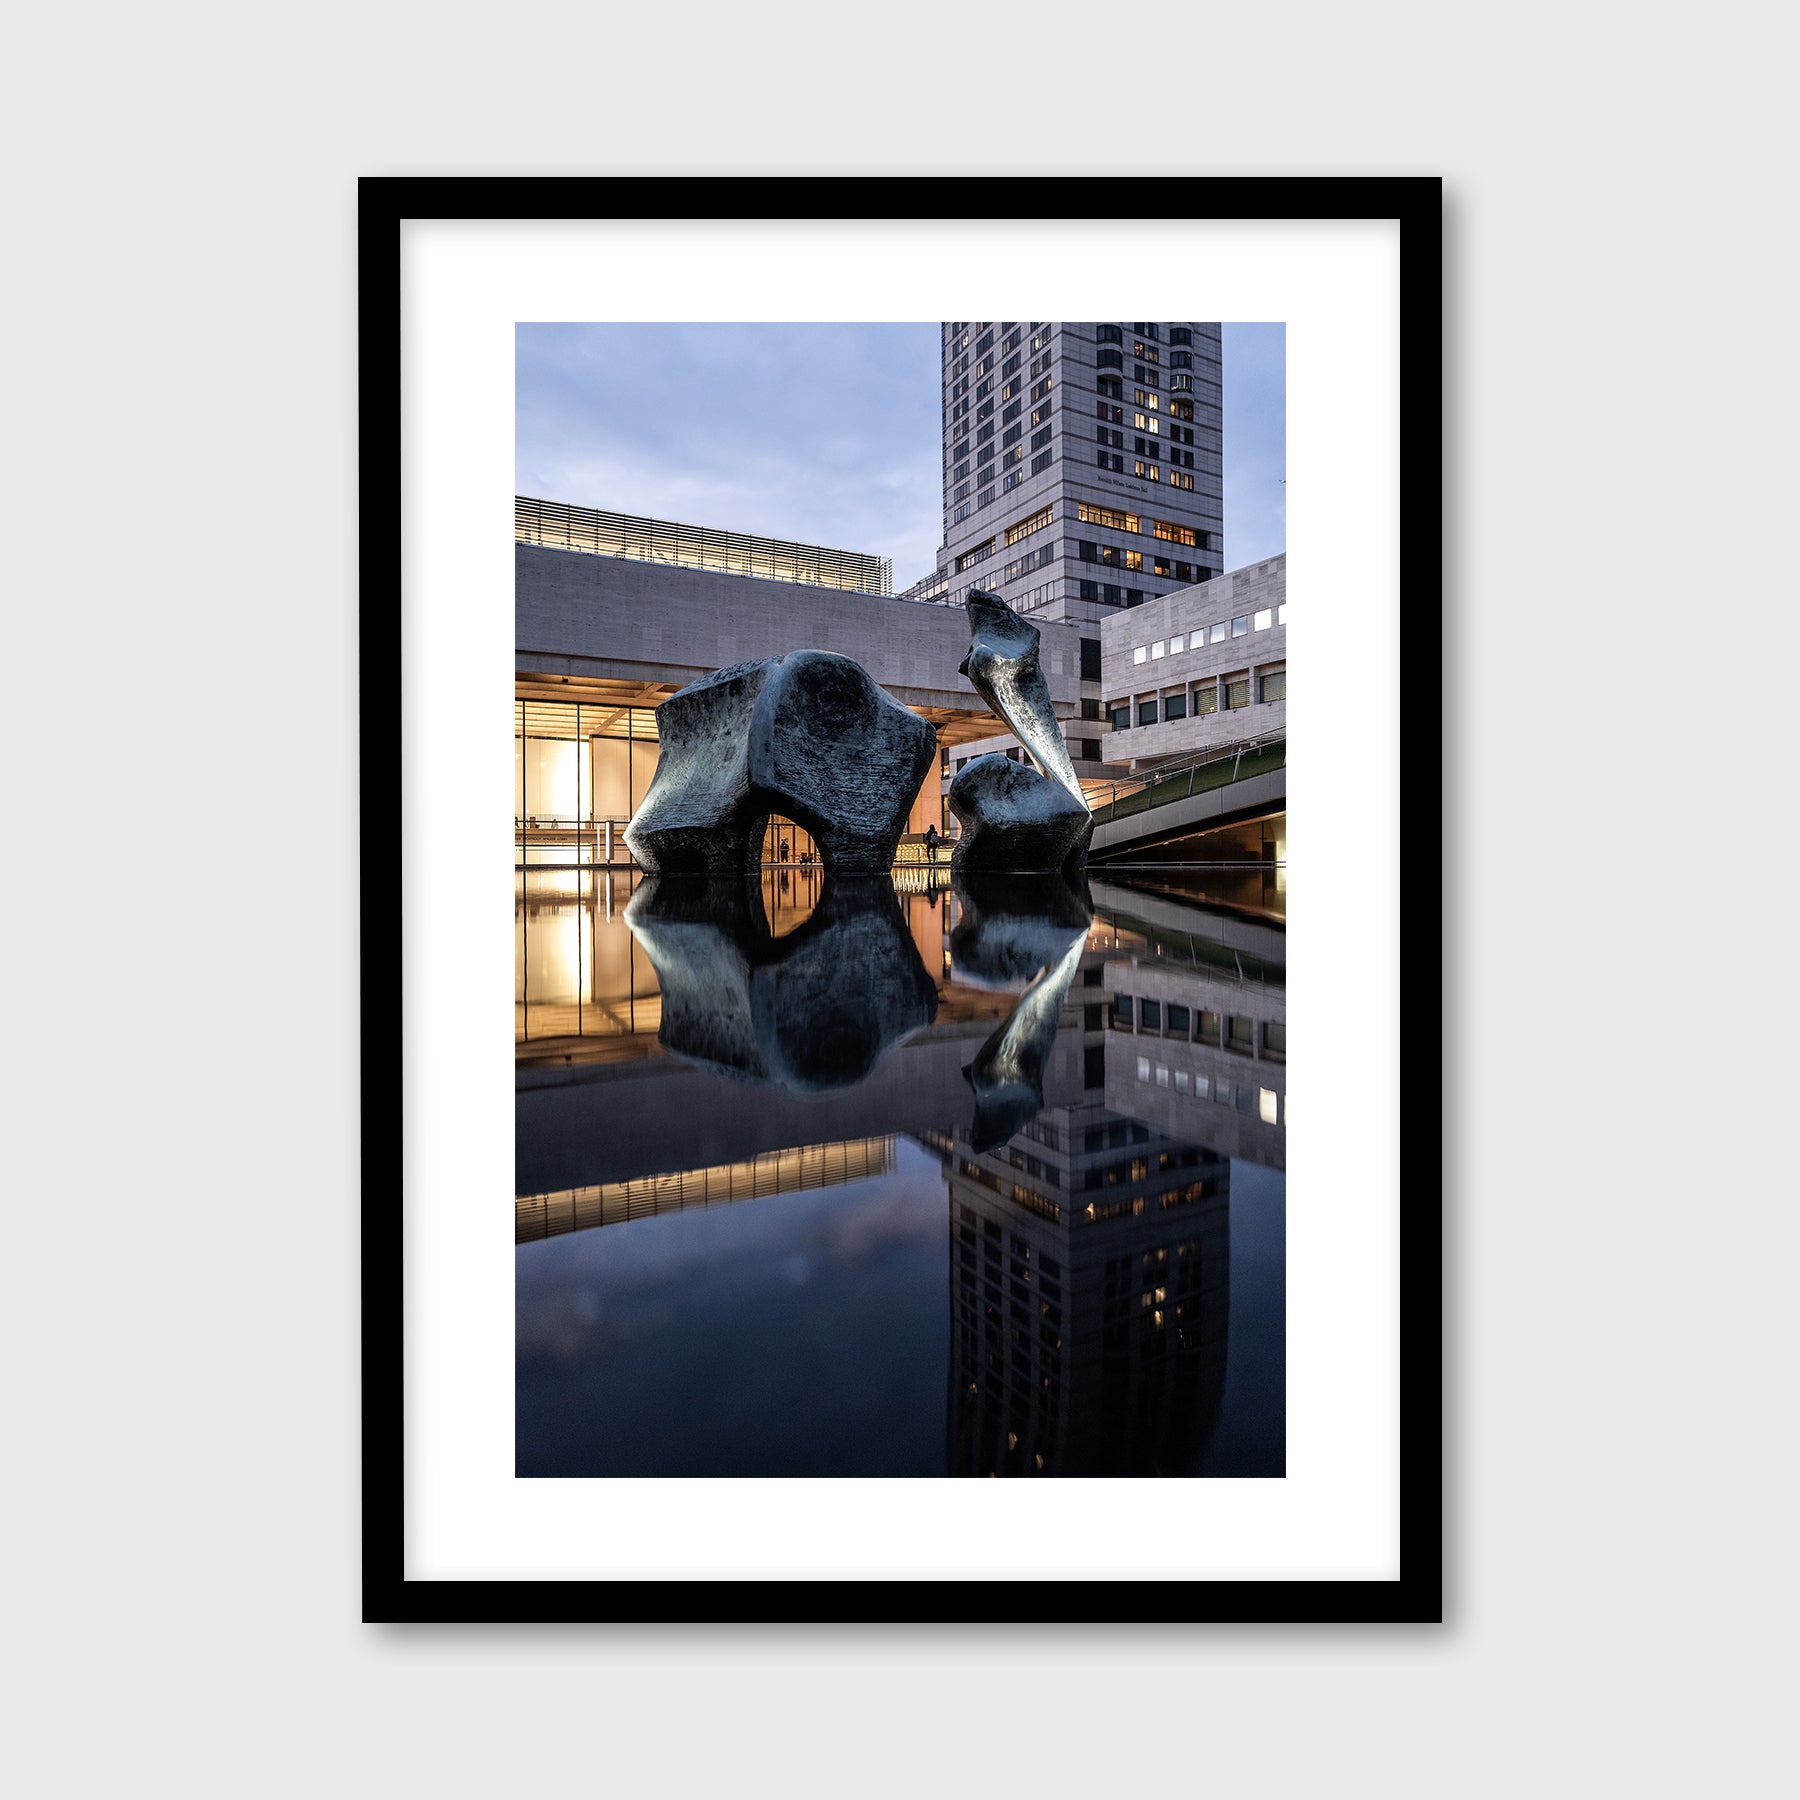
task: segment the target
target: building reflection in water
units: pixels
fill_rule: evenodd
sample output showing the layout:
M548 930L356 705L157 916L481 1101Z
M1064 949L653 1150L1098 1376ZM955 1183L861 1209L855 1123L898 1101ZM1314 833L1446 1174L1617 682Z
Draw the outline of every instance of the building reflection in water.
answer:
M754 1155L739 1162L678 1171L517 1198L515 1202L515 1244L688 1210L849 1183L892 1172L895 1166L895 1138L891 1135L795 1147Z
M539 896L541 906L571 905L605 951L582 952L612 970L614 1031L642 1057L674 1052L639 1070L600 1066L520 1087L521 1099L565 1126L537 1164L579 1184L517 1197L515 1230L522 1254L537 1253L533 1240L893 1173L899 1136L927 1147L943 1172L948 1238L949 1340L944 1438L947 1473L966 1476L1186 1474L1203 1462L1222 1407L1231 1337L1231 1158L1285 1166L1285 961L1282 923L1257 906L1199 908L1175 893L1145 893L1103 883L1052 898L970 888L838 906L811 880L763 894L764 919L712 917L650 891L632 905L642 944L619 916L631 892ZM794 987L822 991L835 944L850 947L837 978L865 1011L894 999L894 1029L856 1037L858 1080L834 1093L808 1094L819 1074L797 1066L808 1001L781 1002L782 967L824 959ZM723 992L731 1056L694 1019ZM688 1141L715 1160L667 1171L654 1150ZM530 1159L528 1112L520 1112L522 1172ZM656 1122L679 1117L703 1127L684 1134Z
M947 1445L949 1473L965 1475L1141 1475L1185 1473L1203 1451L1218 1409L1225 1371L1229 1304L1229 1163L1210 1149L1166 1137L1098 1105L1048 1111L1006 1143L979 1151L963 1133L937 1144L948 1179L951 1323Z

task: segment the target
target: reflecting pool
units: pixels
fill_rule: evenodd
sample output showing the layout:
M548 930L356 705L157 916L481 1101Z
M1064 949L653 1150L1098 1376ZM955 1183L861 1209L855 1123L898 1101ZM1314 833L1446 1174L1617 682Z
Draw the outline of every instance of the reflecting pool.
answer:
M516 1466L518 1475L1281 1476L1285 1466L1285 870L1143 868L1068 883L1040 878L956 882L916 867L887 880L835 881L816 868L765 871L760 882L663 881L603 868L526 870L516 891Z

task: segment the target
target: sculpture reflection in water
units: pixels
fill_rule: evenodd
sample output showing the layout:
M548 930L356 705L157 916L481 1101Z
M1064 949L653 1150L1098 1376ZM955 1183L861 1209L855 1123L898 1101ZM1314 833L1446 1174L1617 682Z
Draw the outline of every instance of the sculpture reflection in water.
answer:
M976 1111L969 1135L976 1148L984 1150L1022 1130L1044 1107L1044 1071L1061 1026L1064 1002L1079 967L1092 912L1084 884L1053 876L1031 879L999 875L957 875L953 884L961 915L949 941L958 975L979 985L1011 986L1022 980L1029 982L1010 1014L981 1047L964 1073L975 1093Z
M732 1075L803 1091L820 1091L860 1083L891 1049L937 1016L937 990L905 925L891 881L885 876L866 879L826 874L817 903L803 925L779 938L770 932L759 884L753 879L649 879L640 886L625 910L625 921L655 967L663 998L659 1042L685 1058Z

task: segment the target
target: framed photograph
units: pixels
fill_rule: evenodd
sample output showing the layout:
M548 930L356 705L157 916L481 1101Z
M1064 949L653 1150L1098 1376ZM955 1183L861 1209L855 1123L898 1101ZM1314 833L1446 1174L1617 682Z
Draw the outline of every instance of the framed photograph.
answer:
M368 178L360 186L364 1619L371 1621L1001 1620L1025 1580L1033 1619L1430 1622L1441 1619L1441 189L1436 179L1079 179L951 181ZM1301 711L1286 717L1289 578ZM1300 857L1289 920L1288 780Z

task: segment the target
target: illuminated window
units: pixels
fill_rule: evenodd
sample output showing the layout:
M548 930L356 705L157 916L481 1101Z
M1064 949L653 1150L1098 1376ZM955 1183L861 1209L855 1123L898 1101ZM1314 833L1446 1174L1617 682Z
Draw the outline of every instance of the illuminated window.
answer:
M1021 539L1049 525L1053 519L1053 505L1047 505L1007 528L1004 535L1006 545L1010 546Z
M1137 1077L1140 1081L1149 1081L1151 1074L1151 1062L1147 1057L1140 1057L1135 1060Z
M1129 570L1141 571L1143 567L1143 559L1141 551L1127 550L1124 556L1124 566Z
M1253 624L1255 630L1260 632L1271 628L1273 621L1273 614L1272 609L1262 609L1254 613Z
M1194 489L1194 479L1192 475L1172 470L1169 475L1171 485L1189 491Z
M1133 664L1142 664L1147 660L1147 649L1143 646L1139 646L1133 649Z
M1141 520L1138 515L1108 507L1084 502L1077 502L1077 514L1079 522L1096 524L1131 533L1141 532Z
M1135 462L1134 473L1140 478L1146 479L1154 482L1160 480L1160 470L1156 464L1140 460Z
M1165 643L1161 639L1153 643L1151 647L1151 659L1161 659L1165 653Z

